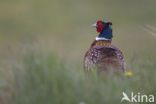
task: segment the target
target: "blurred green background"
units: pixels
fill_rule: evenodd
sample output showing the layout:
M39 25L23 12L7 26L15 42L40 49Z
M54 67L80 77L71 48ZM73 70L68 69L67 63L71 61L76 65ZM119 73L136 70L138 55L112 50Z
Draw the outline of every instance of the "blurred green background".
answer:
M156 42L155 37L143 30L142 27L149 29L145 25L149 25L156 28L156 24L155 20L156 16L155 11L156 7L155 6L156 0L142 0L141 2L137 0L130 0L132 1L124 0L120 0L116 1L112 0L66 0L30 0L13 0L15 1L7 0L1 0L0 3L1 10L0 11L0 45L3 46L6 44L10 46L13 45L12 47L17 46L17 41L21 42L25 41L32 42L38 38L44 45L43 47L51 50L56 53L60 56L67 59L73 60L80 61L93 40L97 35L96 30L91 25L100 19L100 20L111 21L113 24L113 31L114 35L113 44L119 47L124 51L125 57L129 59L135 54L140 55L144 57L149 57L156 58L156 48L155 46Z
M0 58L1 70L0 74L1 78L0 82L4 83L4 86L12 86L9 81L14 82L15 73L17 72L12 69L19 69L13 66L20 67L20 63L24 61L28 53L32 53L35 57L39 55L47 57L52 55L54 58L50 59L50 62L54 60L58 60L54 66L59 64L60 62L64 64L68 67L73 67L70 69L82 70L82 66L83 58L85 53L89 48L91 43L95 38L98 34L95 29L91 25L95 23L98 20L112 21L113 25L113 32L114 36L113 41L113 45L117 46L123 51L126 61L129 67L136 60L141 60L146 65L147 60L152 60L154 63L156 59L156 21L156 1L154 0L91 0L0 0ZM7 104L8 99L5 103L5 101L3 97L0 100L5 104ZM38 59L44 61L44 59L40 58ZM0 95L2 96L5 94L1 93ZM2 89L1 92L6 91ZM21 104L25 104L24 102L20 103ZM35 75L35 70L33 75L31 76ZM74 73L72 77L75 75Z

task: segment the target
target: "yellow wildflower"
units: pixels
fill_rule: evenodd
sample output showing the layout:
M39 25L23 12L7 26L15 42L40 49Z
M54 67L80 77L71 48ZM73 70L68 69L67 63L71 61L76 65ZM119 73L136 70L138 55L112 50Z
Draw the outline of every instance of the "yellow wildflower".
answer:
M125 76L132 76L132 72L127 72L126 71Z

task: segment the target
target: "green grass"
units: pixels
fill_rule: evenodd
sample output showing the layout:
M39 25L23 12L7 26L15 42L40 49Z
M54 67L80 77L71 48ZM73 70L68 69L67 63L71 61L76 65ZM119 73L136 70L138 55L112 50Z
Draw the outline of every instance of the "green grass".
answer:
M143 94L151 94L156 95L156 89L155 91L156 86L155 81L156 83L156 69L155 71L156 63L153 61L147 60L142 62L138 61L132 66L128 66L129 71L130 71L134 74L128 77L123 75L119 76L110 73L110 74L97 75L96 70L87 75L83 72L83 69L74 67L77 65L69 65L65 62L59 60L54 56L50 53L46 53L40 52L38 54L33 52L29 52L29 54L24 54L26 55L21 57L20 61L12 65L11 70L12 79L10 79L10 76L4 80L10 80L12 81L11 85L10 83L6 84L6 85L11 87L4 87L3 93L9 93L10 95L9 99L2 99L7 101L11 104L80 104L83 102L86 104L121 104L122 93L123 91L129 94L132 92L138 93L139 92ZM127 104L127 102L124 103Z

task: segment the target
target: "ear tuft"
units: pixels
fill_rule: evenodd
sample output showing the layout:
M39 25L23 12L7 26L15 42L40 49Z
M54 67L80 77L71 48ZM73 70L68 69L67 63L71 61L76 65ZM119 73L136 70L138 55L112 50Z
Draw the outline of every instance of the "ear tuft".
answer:
M107 22L108 25L112 25L112 22Z

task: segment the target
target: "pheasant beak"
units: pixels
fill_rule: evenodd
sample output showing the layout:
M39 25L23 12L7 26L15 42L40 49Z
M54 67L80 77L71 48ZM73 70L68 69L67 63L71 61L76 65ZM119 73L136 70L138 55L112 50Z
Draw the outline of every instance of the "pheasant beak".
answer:
M96 27L97 27L97 24L94 24L91 26Z

